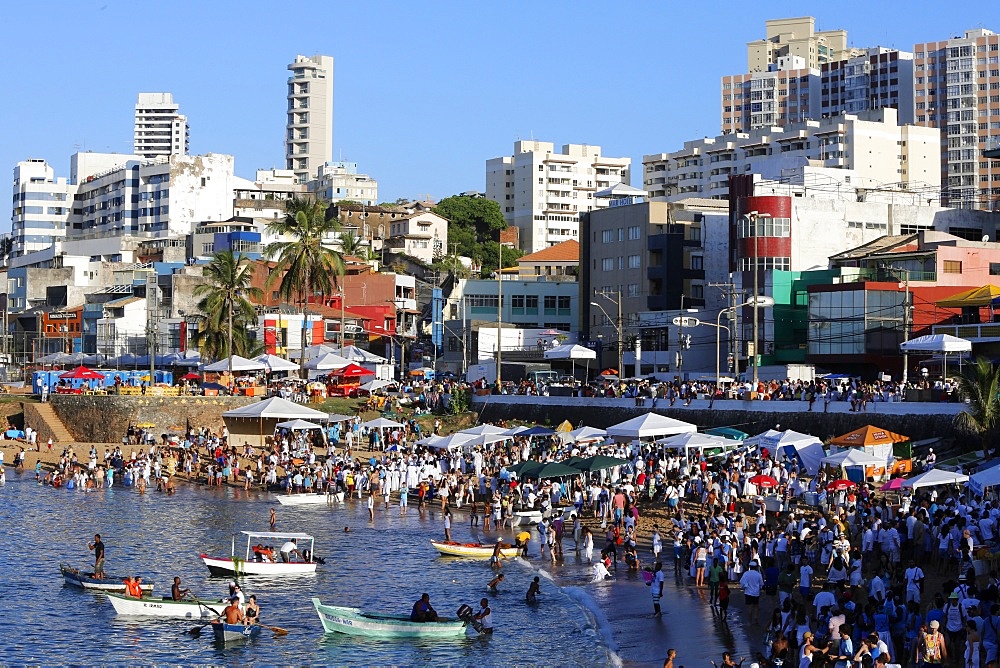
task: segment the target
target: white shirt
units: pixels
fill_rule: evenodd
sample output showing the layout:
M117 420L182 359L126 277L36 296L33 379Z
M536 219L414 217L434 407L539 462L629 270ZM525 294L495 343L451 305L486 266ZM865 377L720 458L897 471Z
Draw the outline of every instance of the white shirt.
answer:
M282 545L279 551L285 553L290 553L293 551L297 550L297 546L293 541L288 541Z
M760 596L764 581L762 575L756 570L749 570L740 578L740 584L746 596Z

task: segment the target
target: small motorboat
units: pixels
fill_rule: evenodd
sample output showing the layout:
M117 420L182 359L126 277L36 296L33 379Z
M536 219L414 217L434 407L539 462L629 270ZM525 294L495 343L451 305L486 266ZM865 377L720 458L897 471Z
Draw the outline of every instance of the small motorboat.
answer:
M174 601L168 598L154 597L138 599L134 597L112 593L108 593L108 598L118 615L129 616L143 616L188 619L213 619L219 617L226 605L217 601L208 601L188 600Z
M257 624L252 625L232 624L216 621L211 624L215 640L221 643L242 642L250 640L259 636L263 627Z
M276 496L279 504L289 506L318 505L328 503L332 503L333 497L324 493L319 494L313 493L308 493L304 494L284 494Z
M461 543L453 541L438 541L430 540L432 546L444 555L475 558L482 559L489 559L493 554L495 546L479 543ZM520 549L512 546L507 546L501 549L501 554L505 557L512 558L517 556Z
M242 555L238 555L236 549L236 534L233 535L231 557L211 557L204 553L199 556L209 569L212 575L229 577L251 575L295 575L315 573L318 561L311 558L307 561L284 562L279 559L275 561L268 561L258 552L254 551L254 541L274 541L278 543L273 552L276 557L280 550L280 544L288 540L297 540L300 554L314 555L314 536L302 533L260 532L242 531L242 535L246 538L246 552Z
M64 564L60 564L60 571L66 584L84 589L108 592L122 593L126 591L126 587L123 576L106 575L102 578L95 578L92 572L84 572ZM142 582L141 587L144 593L151 593L154 587L154 582Z
M467 624L464 620L443 618L436 622L412 622L408 616L364 612L357 608L325 605L316 597L312 601L326 633L341 633L350 635L383 638L437 638L460 637L465 636Z
M522 511L514 512L512 518L512 526L527 526L537 524L543 520L543 511Z

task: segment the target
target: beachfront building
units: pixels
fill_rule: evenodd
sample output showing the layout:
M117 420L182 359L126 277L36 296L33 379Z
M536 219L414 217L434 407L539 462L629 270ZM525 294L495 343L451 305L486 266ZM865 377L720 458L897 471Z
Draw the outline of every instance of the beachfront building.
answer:
M942 183L946 203L955 207L996 210L1000 201L1000 160L987 160L981 154L981 150L993 147L1000 139L1000 36L990 30L980 28L966 31L958 38L914 44L916 124L940 130Z
M367 174L358 173L358 163L346 162L329 162L319 166L316 178L309 180L306 186L308 192L318 199L333 202L345 200L362 205L373 206L378 202L378 181Z
M149 159L187 154L189 150L189 128L187 117L179 113L179 105L175 103L172 94L167 92L139 93L135 107L134 128L134 153L142 158Z
M317 178L319 167L333 160L334 60L332 56L318 55L310 57L298 55L287 68L291 73L287 81L287 109L285 147L286 168L293 171L301 184Z
M760 175L756 178L780 182L794 178L811 187L830 190L842 196L853 197L860 188L868 199L880 192L891 192L898 202L907 192L917 199L938 199L940 187L940 134L932 128L898 124L898 112L890 107L877 110L801 122L783 127L769 127L687 141L680 150L643 156L644 187L652 200L669 201L691 197L726 199L730 196L730 181L734 176Z
M570 239L579 239L580 215L605 205L594 198L595 191L620 183L629 184L631 159L603 156L599 145L567 144L557 153L553 143L530 140L515 141L513 155L489 159L486 164L486 196L498 203L508 224L518 227L521 250L531 253Z
M11 222L11 256L19 256L50 247L54 241L65 237L76 189L65 177L56 178L52 167L43 159L29 159L18 163L14 170L13 191L13 206Z

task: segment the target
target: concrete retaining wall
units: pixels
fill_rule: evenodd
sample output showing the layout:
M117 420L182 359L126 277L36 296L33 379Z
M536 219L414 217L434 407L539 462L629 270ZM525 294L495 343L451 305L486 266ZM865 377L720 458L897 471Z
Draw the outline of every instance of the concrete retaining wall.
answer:
M250 397L170 397L53 395L50 402L53 409L76 439L83 442L119 442L130 424L148 423L154 425L153 430L156 434L183 431L189 420L192 427L206 426L217 430L223 426L222 412L261 400ZM30 404L25 404L27 418L27 409Z
M961 404L880 404L866 413L852 413L831 404L831 412L824 414L822 404L817 402L813 412L807 412L805 402L763 402L717 401L710 410L707 401L698 401L685 408L679 402L671 409L666 401L660 401L654 412L698 425L699 429L728 426L753 434L780 427L814 435L825 440L871 424L909 436L915 440L937 437L957 437L953 418L961 409ZM603 428L653 411L648 400L645 407L636 407L632 399L606 399L594 398L499 396L474 397L473 409L484 423L513 419L555 426L567 419L575 426L582 424Z

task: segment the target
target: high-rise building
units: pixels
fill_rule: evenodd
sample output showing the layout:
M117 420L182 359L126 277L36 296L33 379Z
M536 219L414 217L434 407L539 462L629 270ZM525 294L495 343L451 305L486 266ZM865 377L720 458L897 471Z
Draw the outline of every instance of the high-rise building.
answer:
M966 30L963 36L942 41L919 43L914 46L914 78L916 124L941 129L941 161L943 199L950 207L996 209L1000 203L1000 160L987 160L981 152L992 147L1000 138L1000 36L987 29Z
M851 58L824 63L821 67L822 84L819 105L821 116L833 116L843 113L854 113L886 107L897 108L899 124L912 124L914 120L914 100L913 91L914 71L913 54L892 49L876 47Z
M777 64L780 58L787 56L801 57L806 68L818 69L825 63L856 55L847 47L847 31L842 29L816 32L815 27L815 20L812 16L769 20L765 22L766 38L747 43L748 63L747 71L751 73L767 71L769 65Z
M49 248L55 240L64 238L77 186L67 182L65 177L55 178L53 168L43 159L30 159L18 163L14 170L12 225L12 246L11 255L14 257Z
M806 66L804 59L798 56L782 56L763 71L722 77L722 133L747 132L754 128L771 127L781 127L794 123L820 117L820 70Z
M330 56L317 55L310 57L297 55L294 62L288 65L291 75L288 79L286 138L286 169L293 170L302 184L317 177L319 167L333 159L333 123L334 59Z
M607 202L594 199L594 192L621 183L629 184L631 159L601 156L601 146L566 144L557 154L553 143L523 140L515 142L513 155L488 160L486 166L486 196L498 203L508 224L518 227L522 250L532 253L570 239L578 239L580 214L607 206Z
M135 110L134 133L134 153L144 158L153 158L187 154L189 150L189 128L186 116L179 113L179 105L175 103L171 93L139 93Z

